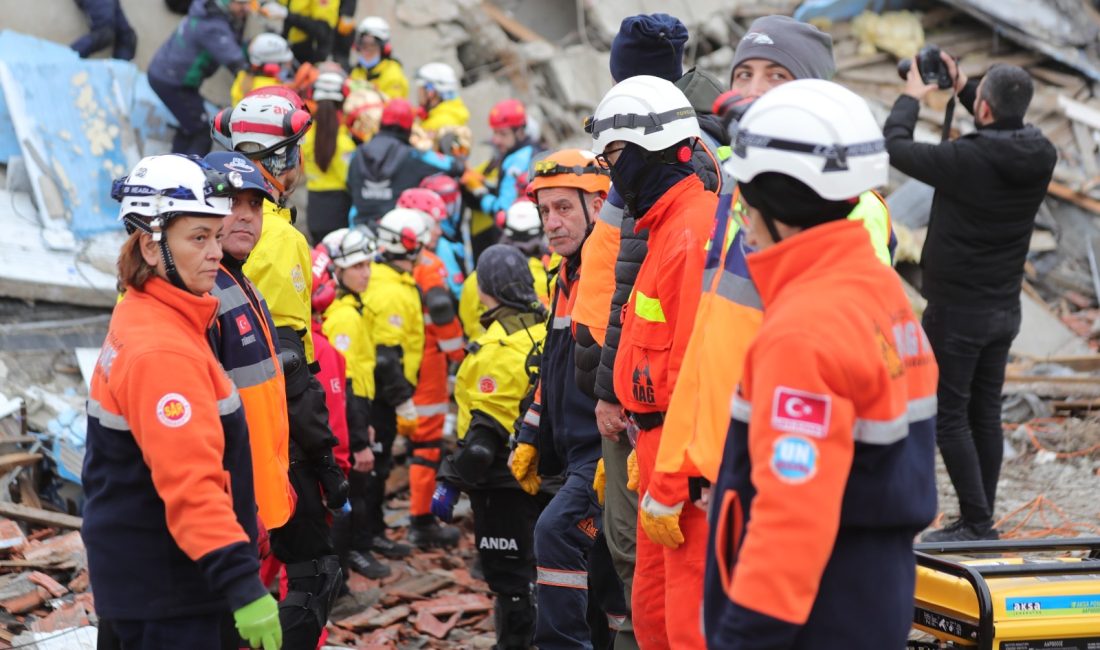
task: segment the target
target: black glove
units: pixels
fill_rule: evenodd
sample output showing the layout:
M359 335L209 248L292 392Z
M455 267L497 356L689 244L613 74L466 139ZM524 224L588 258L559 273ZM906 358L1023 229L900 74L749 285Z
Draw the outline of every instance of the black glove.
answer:
M344 473L335 463L332 454L326 454L318 459L315 467L325 498L328 509L335 511L342 509L348 500L349 484Z

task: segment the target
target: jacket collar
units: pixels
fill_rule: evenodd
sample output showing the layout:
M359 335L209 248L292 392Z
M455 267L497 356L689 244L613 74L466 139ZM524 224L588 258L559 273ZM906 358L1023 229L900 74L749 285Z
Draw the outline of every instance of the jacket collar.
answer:
M702 182L694 173L685 177L676 183L655 202L652 207L643 214L636 222L634 228L636 234L647 229L653 229L660 226L671 214L670 208L684 192L703 190Z
M212 323L217 313L219 303L218 299L208 293L198 296L186 291L181 290L159 277L153 277L148 280L141 289L131 288L127 290L127 294L133 291L134 299L141 301L154 300L179 313L182 318L197 332L204 332Z
M862 222L844 219L809 228L765 250L749 254L746 259L752 279L757 288L765 310L776 300L786 287L806 279L834 272L839 268L860 266L863 252L868 259L873 258L873 251Z
M378 281L385 283L401 283L415 285L415 280L411 274L388 263L384 262L372 263L371 276L371 283Z

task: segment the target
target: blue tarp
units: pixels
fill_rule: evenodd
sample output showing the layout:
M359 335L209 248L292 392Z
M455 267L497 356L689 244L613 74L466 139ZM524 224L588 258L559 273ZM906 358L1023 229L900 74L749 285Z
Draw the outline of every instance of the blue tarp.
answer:
M816 18L824 18L834 22L839 22L851 19L868 10L879 13L907 8L913 4L912 0L805 0L792 15L795 19L806 22Z
M147 139L171 141L168 124L175 121L150 88L145 75L129 62L105 59L82 60L65 46L6 30L0 32L0 62L4 63L14 84L7 84L0 108L0 161L5 162L11 155L21 153L29 159L36 158L30 151L23 151L13 126L13 118L21 124L20 133L31 139L46 172L59 188L71 231L79 238L121 228L117 220L117 203L108 196L112 180L135 164Z

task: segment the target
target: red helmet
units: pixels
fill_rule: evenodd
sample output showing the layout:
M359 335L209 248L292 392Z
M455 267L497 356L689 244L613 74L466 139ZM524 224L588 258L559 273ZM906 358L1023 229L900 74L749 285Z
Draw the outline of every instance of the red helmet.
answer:
M506 99L496 104L491 110L489 116L489 124L492 129L509 128L517 128L526 126L527 118L524 105L519 100L513 99Z
M336 283L332 275L333 262L322 244L318 244L311 252L313 288L311 299L312 308L315 316L319 316L335 299L337 292Z
M380 121L381 126L397 126L402 129L408 131L412 129L414 118L414 111L412 106L407 100L399 98L395 98L390 100L384 105Z
M461 198L461 191L458 182L453 178L444 174L434 174L423 179L418 187L430 190L439 196L445 203L449 213L452 208Z
M448 216L447 204L437 193L429 189L419 187L404 190L397 199L396 207L414 209L426 214L438 223Z
M293 90L285 86L277 85L267 86L255 89L246 94L246 97L260 95L272 95L282 97L291 102L297 110L304 110L308 111L308 108L300 95Z

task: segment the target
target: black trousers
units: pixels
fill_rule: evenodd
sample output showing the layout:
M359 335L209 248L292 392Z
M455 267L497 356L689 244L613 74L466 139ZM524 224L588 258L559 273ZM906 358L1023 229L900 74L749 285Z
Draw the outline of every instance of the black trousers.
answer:
M385 534L386 527L383 512L385 499L386 483L393 465L392 448L396 435L396 414L394 408L380 399L372 403L371 416L371 424L375 430L375 469L368 473L363 473L352 471L349 478L352 513L352 548L361 551L368 551L373 537Z
M997 487L1003 455L1003 434L1001 418L1001 397L1009 348L1020 328L1021 314L1019 304L1006 308L979 308L948 306L929 303L923 315L923 325L939 366L937 430L937 443L959 500L961 516L965 523L982 530L992 526Z
M468 492L474 519L475 543L477 547L486 581L492 591L497 594L528 594L535 581L536 573L534 549L534 528L541 510L539 499L518 489L510 488L475 489Z

